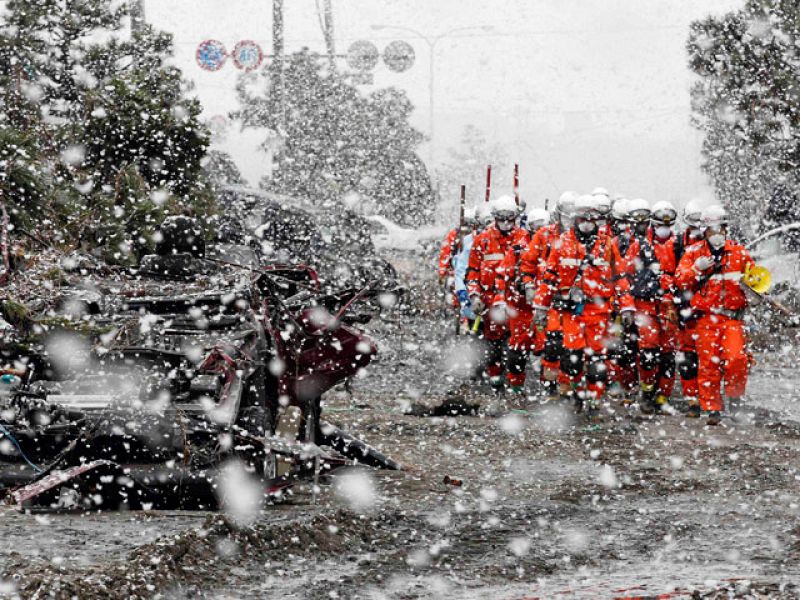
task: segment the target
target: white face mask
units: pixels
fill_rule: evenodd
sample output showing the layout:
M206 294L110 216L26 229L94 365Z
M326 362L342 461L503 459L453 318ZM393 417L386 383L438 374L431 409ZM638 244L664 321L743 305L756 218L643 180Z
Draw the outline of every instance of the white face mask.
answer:
M497 220L496 223L499 230L503 232L507 232L514 228L514 220Z
M583 221L578 224L578 228L582 233L587 234L591 233L595 231L597 227L596 223L592 221Z
M689 233L689 238L695 240L699 239L703 236L701 230L697 229L691 229Z
M726 240L725 235L720 233L716 233L709 236L707 239L709 243L714 249L718 249L724 246Z
M671 232L671 228L668 226L657 226L654 231L655 235L660 239L666 239L670 236Z

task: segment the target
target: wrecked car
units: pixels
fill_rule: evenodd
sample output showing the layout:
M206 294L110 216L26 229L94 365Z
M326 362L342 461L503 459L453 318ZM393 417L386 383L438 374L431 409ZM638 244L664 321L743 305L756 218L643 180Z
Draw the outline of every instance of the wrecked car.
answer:
M335 293L322 293L315 270L304 266L272 265L262 267L221 265L207 258L204 246L185 240L160 246L158 254L144 256L138 269L118 285L88 299L85 294L64 301L80 325L91 324L93 333L87 336L62 328L50 329L39 351L7 357L0 409L0 484L10 498L23 508L138 509L216 509L220 502L219 484L220 466L234 460L241 464L249 475L259 481L266 495L277 495L297 481L355 460L373 466L398 470L400 465L321 419L321 397L328 389L350 378L373 359L377 346L355 326L369 320L373 313L361 308L387 292L376 284ZM168 237L194 235L190 225L180 223Z

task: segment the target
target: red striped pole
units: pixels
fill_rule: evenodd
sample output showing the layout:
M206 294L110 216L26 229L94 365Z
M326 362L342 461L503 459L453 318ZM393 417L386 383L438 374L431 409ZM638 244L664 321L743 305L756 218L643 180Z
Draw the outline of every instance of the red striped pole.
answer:
M491 165L487 165L486 186L486 190L485 201L487 204L490 200L491 180Z

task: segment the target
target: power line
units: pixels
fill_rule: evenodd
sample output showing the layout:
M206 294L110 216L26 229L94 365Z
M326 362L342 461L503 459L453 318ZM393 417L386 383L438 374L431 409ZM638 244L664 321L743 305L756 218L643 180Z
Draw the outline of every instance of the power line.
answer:
M688 31L688 27L675 25L669 26L638 27L607 29L592 28L588 29L558 30L549 30L511 31L505 32L497 31L457 34L448 36L449 39L505 38L510 37L525 37L554 35L558 36L563 35L602 34L618 34L636 32L669 31L683 30ZM374 41L394 41L399 36L338 36L337 40L348 41L357 41L366 37ZM316 37L286 37L285 42L299 43L304 42L325 42ZM197 45L192 42L175 42L175 45Z

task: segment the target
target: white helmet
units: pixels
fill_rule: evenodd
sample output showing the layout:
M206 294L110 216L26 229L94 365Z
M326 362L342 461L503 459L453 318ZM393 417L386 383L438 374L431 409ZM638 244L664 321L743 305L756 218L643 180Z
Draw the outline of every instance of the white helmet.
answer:
M498 217L498 214L504 216L509 213L513 213L512 218L516 217L518 213L516 201L512 195L504 195L494 200L491 204L491 208L493 216Z
M702 211L701 218L701 225L704 229L709 228L718 229L729 224L730 219L727 211L722 205L712 205L707 207Z
M577 192L571 191L565 191L560 196L556 204L556 212L564 216L571 216L575 201L579 195Z
M672 203L668 201L657 201L652 207L651 221L668 226L672 226L675 222L677 218L677 211Z
M615 200L612 207L612 217L617 220L623 220L627 218L629 201L627 198L622 197Z
M601 215L607 215L611 212L612 204L611 200L607 194L603 194L593 193L592 196L598 211Z
M593 196L591 195L581 195L575 200L573 213L575 217L596 218L598 215L597 205Z
M700 200L695 198L686 203L683 209L683 220L685 224L694 227L700 227L700 220L703 210L703 202Z
M492 203L483 202L477 209L477 214L478 220L481 225L485 226L489 225L493 221L492 208Z
M627 219L634 222L640 222L648 220L650 217L651 212L649 203L645 199L638 198L627 201Z
M607 197L609 196L609 193L607 189L603 187L597 187L592 190L591 195L595 196L598 195L603 195Z
M545 225L550 221L550 214L547 210L540 208L531 208L527 214L527 225L529 229L533 230Z

